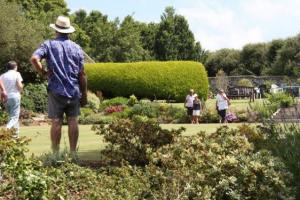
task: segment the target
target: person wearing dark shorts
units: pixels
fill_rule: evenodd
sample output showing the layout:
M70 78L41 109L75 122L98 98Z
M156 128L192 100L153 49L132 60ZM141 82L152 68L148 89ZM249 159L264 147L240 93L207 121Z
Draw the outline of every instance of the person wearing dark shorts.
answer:
M227 122L226 119L226 112L229 107L229 99L226 95L223 89L220 89L218 92L217 96L216 97L216 108L218 113L221 118L221 121L219 122L223 123Z
M187 114L188 116L192 116L193 114L193 107L187 107Z
M195 94L194 95L194 90L192 89L190 89L189 93L186 97L184 105L185 106L187 110L187 114L191 123L193 123L193 105Z
M77 117L79 114L80 116L80 99L75 97L76 98L69 98L64 96L58 95L52 92L48 92L48 117L52 119L58 118L62 119L64 115L64 113L69 117Z
M59 151L59 147L61 136L61 131L64 114L65 114L67 118L69 139L71 155L76 155L76 149L79 135L77 118L80 113L80 105L83 106L87 103L87 94L86 77L84 71L84 57L81 47L69 39L69 34L75 31L74 27L70 23L70 18L63 16L59 16L57 19L55 24L50 24L50 27L56 31L56 38L52 40L48 40L41 44L41 45L33 54L31 58L31 63L40 75L48 79L48 113L49 117L52 121L50 132L53 152L55 153ZM40 60L45 59L47 63L47 71L42 65Z

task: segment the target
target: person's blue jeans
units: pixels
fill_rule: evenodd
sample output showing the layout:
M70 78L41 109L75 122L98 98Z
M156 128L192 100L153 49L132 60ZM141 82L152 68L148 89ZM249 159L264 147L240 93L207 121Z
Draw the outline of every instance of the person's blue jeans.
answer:
M6 109L9 115L9 120L7 124L6 128L10 129L13 128L16 130L16 135L14 136L18 137L19 135L19 125L20 107L20 97L17 97L13 98L8 98L6 104Z

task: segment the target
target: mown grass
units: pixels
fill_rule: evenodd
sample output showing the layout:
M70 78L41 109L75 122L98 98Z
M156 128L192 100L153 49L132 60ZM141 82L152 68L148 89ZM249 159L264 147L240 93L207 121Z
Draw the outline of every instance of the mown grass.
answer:
M104 148L105 144L100 136L95 134L95 132L91 130L92 125L80 125L80 132L78 146L78 150L80 159L87 160L95 160L99 159L99 154L100 150ZM44 126L39 126L21 127L20 134L21 136L25 136L31 139L28 155L32 155L33 154L38 156L50 152L50 125L42 125ZM196 125L192 124L163 124L162 127L169 129L176 129L182 127L186 128L184 135L187 136L195 134L201 131L212 132L222 125L220 124L200 124ZM61 150L69 149L67 128L65 125L62 130ZM226 124L231 128L235 128L241 124L234 123L230 124Z
M237 111L240 110L245 110L250 109L250 107L253 103L252 101L250 104L249 99L238 99L236 100L231 100L230 103L231 101L230 109L233 110ZM216 100L214 99L208 99L205 103L205 107L210 110L211 110L215 109L216 105ZM173 103L171 104L177 107L184 107L184 103ZM255 102L261 102L264 100L262 99L256 99Z

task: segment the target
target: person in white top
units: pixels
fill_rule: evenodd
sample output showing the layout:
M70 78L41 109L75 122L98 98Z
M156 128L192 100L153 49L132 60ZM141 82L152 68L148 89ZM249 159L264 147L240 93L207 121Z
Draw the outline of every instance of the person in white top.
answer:
M186 97L185 102L184 104L187 110L187 114L189 117L191 123L193 123L193 117L192 119L193 111L193 104L195 96L194 91L193 89L190 89L189 93Z
M19 120L20 110L21 92L23 88L22 79L21 75L17 70L18 67L16 62L14 61L9 61L6 66L7 68L7 72L6 72L0 76L0 79L3 84L6 91L6 95L7 95L6 99L5 104L6 109L9 115L9 120L6 127L7 128L9 129L14 128L16 132L15 133L14 137L18 138L19 134Z
M220 117L221 117L221 123L227 122L226 121L226 112L229 107L229 99L226 95L224 91L225 90L220 89L218 92L217 96L216 97L216 108Z

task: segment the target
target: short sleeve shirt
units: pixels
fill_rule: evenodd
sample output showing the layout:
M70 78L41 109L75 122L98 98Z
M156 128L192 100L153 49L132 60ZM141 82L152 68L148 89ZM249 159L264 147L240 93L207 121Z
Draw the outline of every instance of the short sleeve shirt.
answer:
M70 98L75 98L81 96L79 86L79 75L84 68L84 59L83 52L80 46L67 38L69 37L62 37L62 36L52 40L48 40L43 43L33 54L41 59L46 59L48 70L50 70L50 76L48 80L48 90L56 94Z
M21 74L15 70L10 70L0 76L1 81L2 81L4 86L7 93L7 97L10 98L19 98L20 96L20 92L17 85L17 82L22 82L23 80Z
M226 99L226 95L224 93L225 97L223 96L219 94L217 94L216 98L218 109L219 110L223 110L228 109L228 103Z
M187 95L186 98L186 102L185 106L191 108L193 108L193 104L195 97L194 95Z

